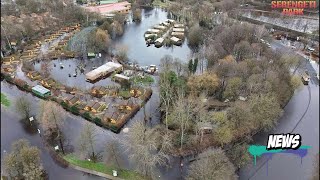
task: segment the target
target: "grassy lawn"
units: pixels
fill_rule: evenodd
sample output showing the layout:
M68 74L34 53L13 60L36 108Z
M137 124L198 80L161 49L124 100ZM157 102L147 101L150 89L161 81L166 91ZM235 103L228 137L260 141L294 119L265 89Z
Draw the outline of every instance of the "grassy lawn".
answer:
M140 83L145 85L149 85L153 83L154 81L153 77L149 75L144 75L144 76L143 78L138 76L133 77L132 80L133 82L138 84Z
M120 90L118 94L118 96L120 96L124 98L130 98L131 96L130 91L128 90Z
M154 0L152 4L155 6L158 6L163 8L167 8L168 7L168 3L164 2L161 2L161 0ZM165 0L167 1L169 0Z
M70 163L77 166L88 169L93 170L107 174L112 176L112 170L115 170L118 169L112 166L107 166L103 163L99 162L100 163L94 163L89 161L77 159L74 155L70 154L65 156L64 155L64 159ZM127 170L118 170L118 177L124 179L136 180L140 180L147 179L133 171Z
M8 100L6 95L2 93L1 94L1 104L7 107L11 106L10 105L10 101Z

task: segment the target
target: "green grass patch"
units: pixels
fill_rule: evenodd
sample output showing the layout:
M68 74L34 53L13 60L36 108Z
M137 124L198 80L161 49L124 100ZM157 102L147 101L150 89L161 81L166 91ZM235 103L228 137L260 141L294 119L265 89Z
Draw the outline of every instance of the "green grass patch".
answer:
M11 106L10 105L10 101L8 100L6 95L2 93L1 94L1 104L7 107Z
M131 96L130 91L128 90L120 90L118 94L118 96L120 96L126 99L130 98Z
M113 166L108 166L101 162L95 163L85 160L80 160L76 158L73 154L69 154L63 157L63 158L70 163L77 166L88 169L104 173L112 176L112 170L116 170L117 168ZM130 170L120 169L122 170L118 170L118 177L124 179L136 180L140 180L147 179L140 175L136 172Z
M154 81L153 77L149 75L144 75L144 77L136 76L132 78L132 80L134 83L135 84L140 84L149 85L153 83Z
M152 6L157 6L163 8L167 8L168 7L168 3L164 2L163 2L160 0L154 0L152 4L154 5ZM167 1L169 0L165 0Z

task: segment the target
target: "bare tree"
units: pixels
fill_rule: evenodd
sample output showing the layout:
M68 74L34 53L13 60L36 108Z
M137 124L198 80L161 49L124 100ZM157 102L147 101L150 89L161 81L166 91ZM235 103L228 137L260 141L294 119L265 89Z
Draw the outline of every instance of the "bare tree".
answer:
M4 167L6 172L10 178L15 179L41 180L45 179L43 175L44 171L40 160L40 150L36 147L30 146L29 142L28 141L24 139L20 139L12 144L11 152L10 153L5 155L4 158Z
M38 114L38 118L40 119L40 123L45 132L45 134L49 139L52 138L53 140L57 140L63 153L65 153L64 150L63 138L62 129L66 116L65 110L60 106L56 103L51 101L43 101L43 99L40 103L39 113Z
M179 126L180 134L180 152L182 152L183 148L184 140L187 129L189 128L192 117L192 109L194 104L194 100L190 98L187 98L183 95L185 94L178 94L179 97L178 98L174 105L172 110L168 118L170 122Z
M25 96L22 96L18 98L15 103L15 107L17 112L22 116L23 116L23 118L27 120L29 118L31 111L32 104L31 103Z
M226 156L223 150L219 149L213 149L215 150L210 150L200 154L199 157L195 162L191 163L187 178L187 179L192 180L202 179L205 180L217 179L232 180L236 180L237 178L236 174L235 173L235 168Z
M169 160L169 156L165 152L172 147L171 141L171 137L166 135L162 136L156 128L149 129L145 126L143 122L140 121L135 123L130 130L124 141L122 143L126 149L129 154L129 158L131 162L135 164L138 171L146 176L151 177L155 176L157 173L157 166L167 165Z
M52 69L51 66L51 62L47 61L43 61L45 62L41 63L41 71L40 71L43 77L46 78L50 76L50 73Z
M94 124L87 122L86 123L82 130L78 140L78 149L81 154L86 157L89 156L92 161L95 162L98 160L99 156L99 154L95 152L95 147L97 139L96 138L98 134L97 133Z
M121 160L120 154L121 150L120 149L120 145L118 141L115 138L113 139L109 142L108 143L106 146L106 152L105 152L107 156L106 157L106 164L109 164L109 162L115 163L117 166L119 170L120 168L120 158Z

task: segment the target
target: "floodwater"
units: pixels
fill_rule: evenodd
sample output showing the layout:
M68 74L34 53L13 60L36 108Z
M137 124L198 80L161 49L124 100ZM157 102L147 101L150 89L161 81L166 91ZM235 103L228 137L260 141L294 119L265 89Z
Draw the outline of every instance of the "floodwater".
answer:
M146 66L151 64L158 65L160 64L160 59L166 55L170 55L174 58L179 58L183 62L187 62L187 60L191 58L192 52L187 44L187 40L180 46L165 47L157 48L152 45L152 46L147 47L144 38L144 34L147 30L153 26L158 24L168 19L168 13L164 10L156 8L154 9L143 9L141 14L142 16L142 21L139 23L131 23L127 24L123 36L116 41L116 46L120 44L128 46L128 56L131 61L136 61L142 66Z
M114 82L109 78L101 79L101 80L94 83L87 82L85 78L85 74L91 71L94 67L96 68L108 62L107 58L96 58L85 60L78 59L74 58L70 59L64 60L55 60L51 61L49 65L50 69L50 77L51 77L58 82L59 82L70 87L76 87L83 90L87 90L93 87L94 86L119 86L118 84ZM35 66L34 66L36 71L41 72L41 64L45 62L36 62ZM80 72L79 68L76 67L83 63L86 67L83 73ZM60 64L61 65L65 66L62 68L60 68ZM76 76L75 77L72 75L76 74ZM70 73L71 77L68 77Z
M240 179L260 179L264 180L271 179L305 179L310 177L313 162L315 154L319 152L319 110L319 85L313 82L308 87L304 86L301 90L297 92L286 107L277 127L274 131L257 135L254 139L254 144L265 144L268 133L287 133L293 131L293 133L299 133L302 137L303 145L308 145L313 147L307 156L303 158L302 165L299 158L292 155L275 155L273 159L268 162L268 177L266 174L267 168L265 163L265 158L258 158L257 162L257 166L253 167L251 163L240 171ZM179 58L183 61L187 61L191 53L186 41L181 47L166 48L146 47L143 36L144 32L150 27L167 19L167 13L160 9L142 10L142 22L139 24L131 23L127 25L124 36L116 40L116 44L124 44L129 47L128 56L131 61L135 60L142 66L153 64L158 65L162 57L167 54ZM45 168L49 173L50 179L77 179L82 180L86 179L90 180L103 179L93 176L89 176L70 168L65 169L56 164L44 148L42 141L38 134L34 133L34 129L27 127L20 123L20 117L15 113L13 107L8 108L1 108L1 160L3 160L3 155L10 150L11 143L21 138L25 138L29 140L31 144L41 149L41 159ZM73 75L75 67L80 64L82 60L71 59L67 60L56 60L51 63L52 68L51 72L54 79L70 86L75 86L87 89L94 85L85 81L84 74L80 74L79 69L77 77L69 77L68 74ZM145 114L142 108L124 127L130 128L135 121L144 121L146 113L146 119L150 119L149 125L152 126L159 123L159 113L158 109L159 99L157 87L152 86L153 94L145 106ZM76 147L76 143L82 128L87 121L80 117L69 114L66 119L64 132L68 139L70 145ZM35 110L39 99L31 95L19 90L14 86L1 81L1 91L6 94L13 104L14 99L19 96L26 96L33 103L33 115L37 113ZM113 138L123 139L125 134L121 131L118 135L113 133L100 127L96 126L97 138L96 150L102 153L106 144ZM171 158L171 167L167 170L161 167L161 175L158 179L180 179L180 163L178 158ZM91 70L93 66L98 67L106 62L107 58L87 60L85 73ZM128 156L122 151L121 167L130 168L134 167L134 163L128 162ZM97 82L97 85L109 85L113 82L108 78ZM185 162L182 174L185 175L189 163ZM40 64L35 64L35 69L40 70ZM309 107L308 97L309 92L311 95ZM64 69L60 69L60 62L64 65ZM20 71L17 75L22 77L24 74Z

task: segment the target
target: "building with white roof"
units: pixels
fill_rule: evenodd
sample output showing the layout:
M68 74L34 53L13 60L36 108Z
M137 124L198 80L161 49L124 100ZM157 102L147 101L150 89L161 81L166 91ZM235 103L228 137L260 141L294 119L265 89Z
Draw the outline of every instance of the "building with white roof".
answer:
M121 71L123 70L123 66L121 64L113 62L109 62L99 67L98 68L91 71L84 76L86 76L86 80L91 81L93 81L99 78L107 75L110 74L115 71Z

